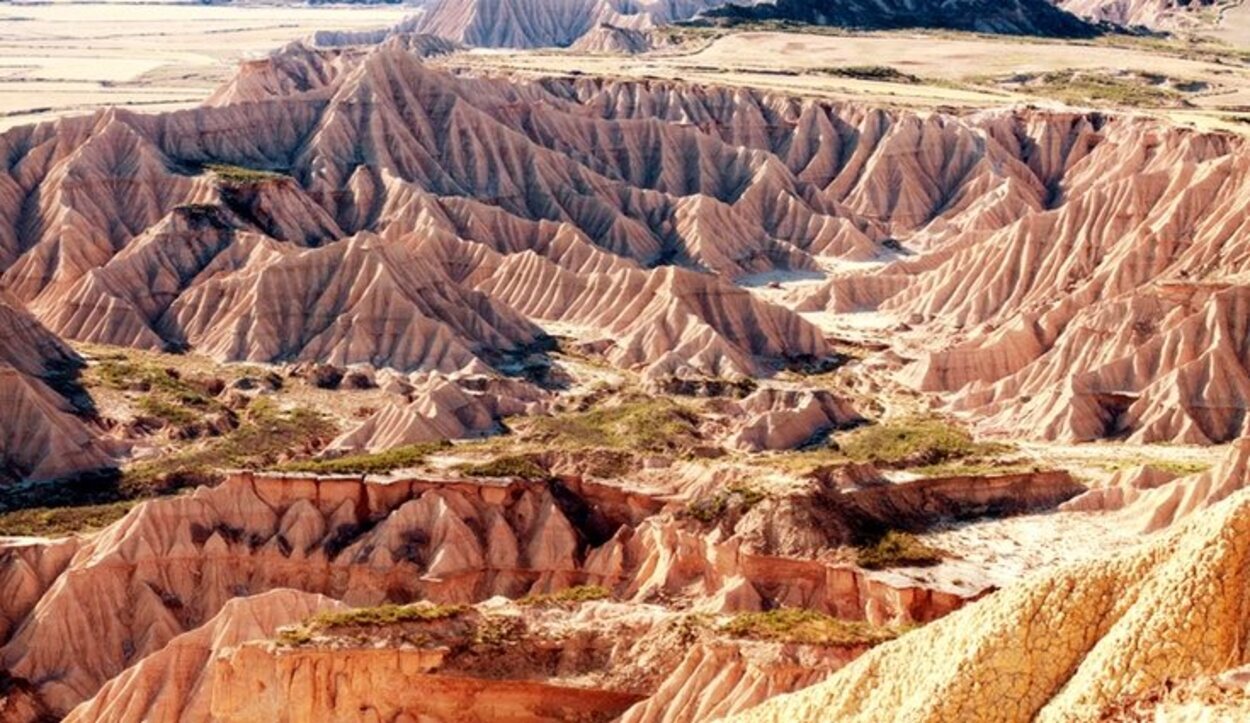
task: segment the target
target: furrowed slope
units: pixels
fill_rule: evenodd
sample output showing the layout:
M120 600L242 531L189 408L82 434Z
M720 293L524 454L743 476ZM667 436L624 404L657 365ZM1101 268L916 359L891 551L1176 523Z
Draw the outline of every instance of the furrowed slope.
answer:
M1248 156L1240 139L1097 113L1015 110L953 116L888 111L732 88L581 78L525 81L457 76L431 69L396 37L376 48L314 50L298 45L246 69L205 108L150 116L114 111L9 131L0 137L0 252L4 282L52 331L92 342L202 350L220 359L276 362L320 358L416 371L482 371L550 344L534 322L562 322L589 330L578 340L610 362L652 375L756 376L829 354L828 340L800 315L734 285L743 277L780 272L830 277L796 306L801 313L878 310L908 323L891 342L912 364L905 379L922 390L939 392L988 432L1080 440L1119 435L1138 441L1221 442L1241 434L1250 390L1243 314ZM878 263L832 274L846 261Z
M435 0L417 20L416 30L473 46L528 48L552 46L564 47L572 45L599 26L606 24L620 28L643 29L690 18L703 10L723 4L725 0Z
M831 719L850 721L1022 721L1098 720L1123 698L1145 694L1164 684L1217 673L1247 663L1243 643L1249 623L1245 602L1247 559L1250 554L1250 495L1241 491L1167 537L1102 560L1063 569L1014 585L904 638L876 649L825 681L798 693L776 698L733 720L764 721ZM919 666L916 660L944 660L942 666Z
M12 296L0 290L0 406L5 412L0 419L0 485L29 480L49 480L80 472L112 466L111 456L99 441L87 418L90 412L90 400L75 378L83 362L69 347L35 320Z
M1207 11L1218 4L1220 0L1053 0L1054 4L1072 13L1096 21L1107 22L1126 27L1139 26L1155 29L1173 29L1196 25L1195 15L1202 11Z

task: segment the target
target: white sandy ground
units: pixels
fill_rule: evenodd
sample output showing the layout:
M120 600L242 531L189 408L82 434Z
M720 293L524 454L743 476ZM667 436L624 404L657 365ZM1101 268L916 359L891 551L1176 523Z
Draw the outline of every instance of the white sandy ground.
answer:
M108 103L148 110L162 110L196 105L233 72L239 60L260 55L319 29L363 29L393 24L414 11L411 7L383 6L310 7L305 5L267 6L204 6L191 4L103 2L54 2L46 4L0 4L0 129L66 114L84 112Z

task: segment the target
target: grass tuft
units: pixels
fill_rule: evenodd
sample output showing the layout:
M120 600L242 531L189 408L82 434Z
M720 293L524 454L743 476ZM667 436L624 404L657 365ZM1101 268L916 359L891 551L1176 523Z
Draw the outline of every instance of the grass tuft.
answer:
M933 465L950 460L1001 455L1013 449L1005 444L976 442L967 431L945 420L925 417L914 417L860 428L838 438L837 442L843 454L852 461L867 462L888 466L914 466Z
M669 400L645 398L627 401L618 405L601 407L587 411L550 417L536 417L528 425L526 437L546 444L550 448L576 449L599 448L658 453L683 451L698 444L698 415L684 406Z

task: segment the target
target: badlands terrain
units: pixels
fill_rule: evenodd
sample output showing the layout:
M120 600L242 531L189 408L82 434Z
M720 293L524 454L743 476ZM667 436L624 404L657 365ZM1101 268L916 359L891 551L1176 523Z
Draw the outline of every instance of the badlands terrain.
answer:
M1250 720L1250 251L1247 10L1236 2L797 2L729 9L709 0L438 0L416 7L1 4L0 283L0 721L1151 721Z

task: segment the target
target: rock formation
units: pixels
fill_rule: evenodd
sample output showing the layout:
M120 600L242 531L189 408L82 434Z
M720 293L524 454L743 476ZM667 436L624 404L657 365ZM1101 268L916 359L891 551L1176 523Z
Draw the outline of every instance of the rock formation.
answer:
M581 53L598 54L615 54L632 55L645 52L652 48L651 36L645 31L605 24L600 24L580 37L577 41L570 46L570 50Z
M844 400L827 391L798 391L766 388L758 391L734 405L731 413L742 420L735 423L735 430L728 440L729 446L747 451L790 449L798 447L834 429L862 421L862 417Z
M574 45L578 40L605 24L624 29L645 29L675 21L689 19L702 10L724 4L725 0L435 0L418 19L415 30L441 36L470 46L527 48Z
M1243 642L1249 624L1244 603L1250 539L1250 494L1241 491L1164 537L1116 555L1026 579L902 639L876 648L824 682L795 694L776 698L733 720L768 721L831 719L850 721L1025 721L1098 720L1124 697L1145 694L1164 683L1218 673L1247 663ZM941 660L942 665L917 665L920 660Z
M467 385L433 374L429 379L417 385L399 401L388 404L334 442L330 448L344 450L377 450L432 441L478 437L499 431L502 417L539 412L542 408L543 393L532 386L489 378L471 380L482 383L484 390L467 389Z
M3 136L9 157L5 279L46 325L68 337L148 347L196 348L222 359L265 361L324 359L418 371L481 371L545 341L531 320L571 323L589 332L579 341L614 363L660 377L681 372L718 377L750 376L830 352L821 334L799 316L729 283L749 274L789 270L815 273L825 259L889 259L886 242L903 238L911 251L874 271L836 274L797 306L803 312L873 309L920 321L926 331L908 378L921 389L952 392L952 409L976 414L982 429L1076 440L1126 434L1136 441L1224 441L1240 434L1245 416L1243 289L1235 280L1244 168L1239 140L1095 114L1005 110L959 118L894 113L748 91L665 83L567 79L520 83L448 75L425 66L397 37L375 49L317 50L297 46L242 71L206 108L150 117L117 111L11 131ZM120 173L129 191L80 189ZM1208 386L1201 381L1215 368L1240 370ZM160 294L139 298L139 278L152 279ZM214 127L249 130L207 135L182 129Z

